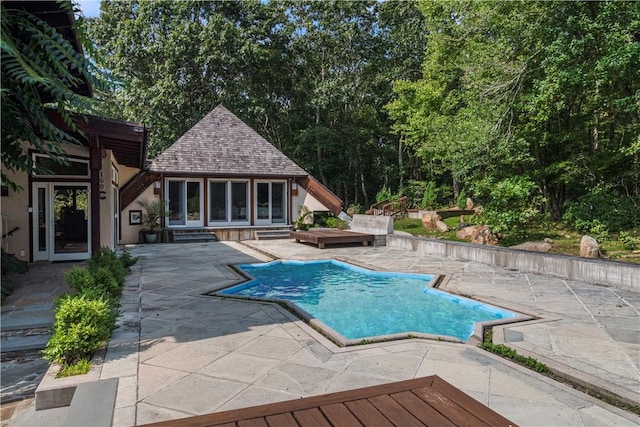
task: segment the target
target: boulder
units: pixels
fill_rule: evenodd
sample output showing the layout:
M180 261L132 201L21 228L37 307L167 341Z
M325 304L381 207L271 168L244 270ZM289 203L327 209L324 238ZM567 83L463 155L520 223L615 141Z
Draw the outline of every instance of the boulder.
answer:
M466 204L465 209L468 210L473 210L475 206L475 204L472 199L468 197L466 200Z
M429 211L425 213L424 212L422 219L422 223L424 228L430 230L438 230L437 225L436 225L438 221L442 221L442 217L439 215L434 211Z
M436 226L437 230L443 233L445 233L449 231L449 228L445 222L440 220L436 222Z
M465 226L457 230L456 235L457 238L462 240L466 240L470 239L475 230L479 227L477 226Z
M592 237L587 235L583 235L581 239L580 246L580 256L588 258L600 258L601 254L598 242Z
M471 243L486 245L493 245L497 244L498 240L497 236L493 233L491 231L489 227L485 225L477 227L474 231L471 236Z
M552 243L544 241L542 242L527 242L517 245L510 247L513 249L517 249L529 251L540 252L547 252L552 248Z

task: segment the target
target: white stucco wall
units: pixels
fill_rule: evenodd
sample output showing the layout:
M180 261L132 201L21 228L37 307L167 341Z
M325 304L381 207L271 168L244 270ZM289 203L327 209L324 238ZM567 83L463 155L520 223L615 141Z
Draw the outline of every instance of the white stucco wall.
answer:
M121 207L122 211L121 216L121 233L120 244L129 244L138 243L139 239L139 233L142 229L142 225L129 225L130 211L133 210L143 210L138 203L138 200L147 199L151 200L160 198L154 194L153 184L151 185L134 201L126 207Z
M324 205L319 201L311 195L306 192L302 187L298 186L298 196L292 196L292 222L295 222L300 216L303 206L305 206L310 211L329 211L330 209Z

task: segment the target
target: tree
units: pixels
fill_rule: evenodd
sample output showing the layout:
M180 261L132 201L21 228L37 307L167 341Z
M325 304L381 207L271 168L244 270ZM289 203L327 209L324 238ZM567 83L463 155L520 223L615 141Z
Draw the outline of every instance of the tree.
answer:
M81 52L76 51L72 43L44 21L21 9L8 9L2 3L2 35L1 39L2 53L2 75L1 105L2 113L2 183L17 191L21 188L7 176L7 172L32 172L36 166L27 151L26 143L60 163L67 162L62 145L67 144L78 144L79 140L72 133L80 132L72 117L73 112L86 111L93 105L91 98L79 92L84 82L97 86L101 84L94 76L94 68ZM64 121L71 131L66 131L55 126L46 115L49 108L55 111ZM72 11L71 2L62 2L60 8Z
M427 29L427 48L422 78L416 81L398 81L395 87L397 97L388 107L395 122L394 128L424 160L425 166L442 179L447 177L479 183L475 190L490 188L486 183L502 181L514 175L524 175L534 181L546 202L546 210L555 219L561 219L565 200L577 198L604 183L613 191L626 193L639 200L640 165L637 148L639 135L640 45L637 40L640 9L635 2L573 2L569 3L527 2L466 2L422 3Z

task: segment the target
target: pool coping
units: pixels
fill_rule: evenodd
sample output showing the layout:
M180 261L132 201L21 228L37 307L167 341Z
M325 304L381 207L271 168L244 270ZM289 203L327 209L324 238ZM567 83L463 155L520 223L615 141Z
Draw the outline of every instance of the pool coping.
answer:
M428 286L446 294L486 304L505 310L514 312L519 316L512 318L506 318L474 323L473 331L468 340L464 341L452 336L410 331L392 334L379 335L349 339L342 335L326 324L295 304L287 300L220 293L220 291L248 283L256 279L240 267L241 264L226 264L227 267L242 278L235 282L214 288L205 294L212 297L233 299L277 304L288 311L339 347L348 347L418 338L435 341L477 345L484 341L485 331L495 327L542 320L549 321L554 319L545 319L526 310L509 308L486 300L439 289L440 286L449 280L448 275L425 273L406 273L386 270L351 261L347 261L337 258L306 260L290 260L277 258L264 263L287 262L297 263L314 262L337 261L342 264L376 272L385 272L411 275L416 276L432 276Z

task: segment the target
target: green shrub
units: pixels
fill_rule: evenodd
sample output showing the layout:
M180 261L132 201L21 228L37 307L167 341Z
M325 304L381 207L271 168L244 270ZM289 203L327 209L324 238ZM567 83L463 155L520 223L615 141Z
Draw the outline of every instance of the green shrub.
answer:
M599 187L594 189L589 193L573 201L567 201L564 205L563 221L581 231L586 232L585 227L591 228L588 224L595 222L605 224L608 231L613 232L630 229L636 227L640 227L640 215L637 214L640 209L640 202L628 196L620 194L612 188L601 188Z
M518 176L505 179L496 183L484 183L484 197L487 201L484 205L484 210L480 219L488 224L493 232L501 234L505 233L511 236L522 236L526 234L528 228L540 215L539 206L541 206L544 200L537 192L537 185L526 176Z
M639 243L637 238L633 237L631 234L624 231L619 232L619 238L622 243L625 250L631 251L635 250L638 246Z
M92 270L103 267L111 271L112 276L114 277L119 285L123 285L127 272L126 267L117 255L115 251L105 247L101 247L98 251L94 252L88 262L90 270Z
M103 296L107 298L116 298L120 296L121 292L121 287L113 276L112 272L107 267L97 266L93 265L90 269L83 268L75 265L66 275L66 280L69 285L79 293L85 293L89 294L93 297L98 296Z
M93 276L88 269L81 267L77 266L73 266L66 274L65 278L70 287L75 290L79 293L83 292L94 285L94 281Z
M436 185L434 181L429 181L425 187L420 206L423 209L435 209L435 205L437 200L438 194Z
M346 229L348 224L344 221L339 218L335 217L331 217L327 218L326 223L327 227L341 229L341 230Z
M377 192L376 197L376 202L381 202L387 200L389 200L392 196L392 194L389 188L385 185Z
M125 249L119 257L119 259L122 265L127 269L132 266L136 264L140 257L139 256L135 257L132 257L130 253L126 250Z
M91 367L91 362L86 359L81 359L73 364L69 365L62 365L56 377L56 378L60 378L78 375L82 375L88 373Z
M63 365L72 365L82 359L90 359L93 352L97 350L111 336L111 331L115 329L117 314L107 299L91 299L83 294L74 296L64 295L59 299L56 310L52 336L43 352L45 359Z
M356 214L361 214L363 211L362 206L359 204L351 204L348 208L346 212L348 215L352 216Z
M464 209L466 208L467 196L465 189L462 189L459 194L456 201L456 204L459 209Z

